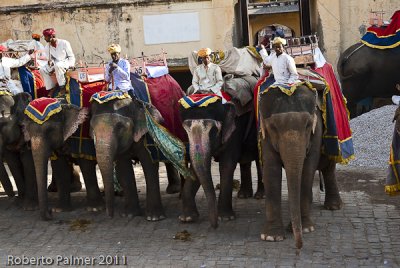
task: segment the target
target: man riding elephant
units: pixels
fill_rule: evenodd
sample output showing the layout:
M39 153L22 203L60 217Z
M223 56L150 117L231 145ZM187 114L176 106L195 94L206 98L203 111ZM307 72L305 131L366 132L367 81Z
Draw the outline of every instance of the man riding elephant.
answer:
M109 90L113 90L117 89L128 93L134 99L134 90L130 78L130 63L125 59L120 58L121 48L119 44L111 44L108 48L108 52L110 53L112 60L108 62L106 66L105 75L105 79L108 84L109 82Z
M273 41L273 46L274 50L269 56L264 46L265 45L261 45L260 55L261 55L264 64L272 67L272 72L274 75L275 80L274 84L287 84L289 85L294 83L299 82L299 77L297 71L295 62L293 58L285 52L283 46L286 45L286 40L277 36Z
M32 58L32 53L33 55L34 50L29 50L28 54L25 55L17 59L3 56L3 52L7 51L7 48L3 46L0 46L0 87L6 88L14 95L23 92L22 86L15 80L11 79L11 68L16 68L24 65L29 62Z
M206 92L220 96L222 98L222 102L225 103L226 101L222 95L221 90L223 83L222 72L220 67L216 64L212 63L210 58L211 52L211 48L203 48L199 50L198 55L202 60L202 64L196 67L193 74L192 85L193 88L188 90L188 94L199 93L206 93Z
M52 97L55 91L57 82L60 89L59 95L65 95L65 89L66 81L65 74L67 70L75 65L75 57L70 44L67 40L56 38L56 31L52 28L48 28L43 31L43 35L47 43L48 43L45 48L45 53L48 61L46 65L40 68L40 73L44 81L46 88L49 92L48 93L48 97Z

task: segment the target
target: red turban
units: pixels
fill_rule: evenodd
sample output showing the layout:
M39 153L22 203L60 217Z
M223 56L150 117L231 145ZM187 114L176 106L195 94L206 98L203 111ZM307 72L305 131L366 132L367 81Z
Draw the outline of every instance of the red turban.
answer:
M55 30L53 29L55 28L47 28L49 29L45 29L43 32L43 35L46 36L52 36L56 34Z
M1 45L0 46L0 52L3 52L8 50L5 46Z

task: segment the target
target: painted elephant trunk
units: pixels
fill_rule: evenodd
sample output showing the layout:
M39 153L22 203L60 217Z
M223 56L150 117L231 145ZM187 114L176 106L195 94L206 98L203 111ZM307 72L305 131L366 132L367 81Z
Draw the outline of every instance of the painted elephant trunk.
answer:
M94 128L94 132L96 133L94 138L96 146L96 157L98 165L102 175L105 194L106 204L106 211L108 216L113 217L114 213L114 186L113 182L114 174L114 169L115 149L117 148L115 139L113 136L112 128L102 124Z
M289 205L292 228L295 240L296 246L299 249L301 249L303 245L302 237L301 206L301 185L303 166L304 161L306 153L304 146L298 146L298 141L289 145L286 139L286 145L287 146L283 147L288 149L281 150L281 155L285 169L286 173L288 191Z
M217 207L216 196L212 179L211 172L211 150L209 140L208 132L204 132L201 127L194 126L189 136L190 148L190 152L189 150L192 165L195 172L202 186L206 196L208 207L209 219L212 227L216 228L218 225L218 216Z
M50 156L50 149L47 144L42 137L32 137L31 142L32 154L35 168L37 184L38 192L39 206L41 218L44 220L50 220L51 216L50 212L48 208L47 182L48 166L48 160Z

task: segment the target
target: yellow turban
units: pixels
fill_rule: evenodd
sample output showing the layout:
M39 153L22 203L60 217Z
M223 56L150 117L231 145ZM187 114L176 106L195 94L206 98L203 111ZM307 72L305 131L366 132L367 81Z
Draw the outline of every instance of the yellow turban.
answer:
M274 44L282 44L283 46L287 44L286 39L279 37L275 37L272 42Z
M109 49L107 49L110 54L115 53L119 53L121 52L121 48L119 44L112 44L107 48Z
M212 50L209 48L203 48L198 51L198 56L201 57L205 57L211 54Z

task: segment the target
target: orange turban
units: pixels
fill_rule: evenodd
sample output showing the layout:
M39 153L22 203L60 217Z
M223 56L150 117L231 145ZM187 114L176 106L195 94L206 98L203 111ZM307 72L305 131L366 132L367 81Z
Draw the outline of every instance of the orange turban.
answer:
M33 33L31 37L34 39L40 39L41 37L41 35L36 33Z
M46 36L52 36L56 34L55 30L53 29L55 28L47 28L49 29L45 29L43 32L43 35Z
M198 51L198 56L201 57L205 57L211 54L212 50L209 48L203 48Z

